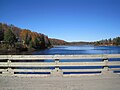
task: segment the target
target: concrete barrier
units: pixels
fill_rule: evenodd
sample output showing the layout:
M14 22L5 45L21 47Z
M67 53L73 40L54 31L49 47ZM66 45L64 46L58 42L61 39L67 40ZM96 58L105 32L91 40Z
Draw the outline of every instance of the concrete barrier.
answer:
M120 71L120 60L115 61L109 61L110 58L114 58L112 59L118 58L120 59L120 54L102 54L98 55L0 55L0 75L24 76L68 76L75 75L73 76L82 75L93 75L109 74L114 74L113 71ZM96 68L90 69L92 68L82 69L63 69L59 68L62 67L77 67L75 66L80 67L78 66L83 67L89 66L88 67L96 66L100 66L103 68ZM77 61L73 62L60 62L58 61L63 59L68 60L76 59L75 60ZM78 59L90 59L90 62L86 61L82 62L78 61ZM51 59L55 61L53 62L45 62L42 60L47 60ZM101 61L91 61L94 59L101 59ZM49 67L53 67L53 69L47 68ZM37 60L41 60L44 62L39 61L35 61ZM112 68L108 68L111 66L112 66ZM98 73L93 73L95 72L100 72ZM81 74L76 74L79 73ZM65 74L66 73L68 74Z

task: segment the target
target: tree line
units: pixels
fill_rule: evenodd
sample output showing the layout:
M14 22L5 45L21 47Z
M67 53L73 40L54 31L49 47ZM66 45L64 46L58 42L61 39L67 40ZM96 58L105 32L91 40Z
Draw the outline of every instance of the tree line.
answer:
M51 46L50 40L49 40L48 36L45 35L40 33L34 32L33 32L30 30L26 29L22 29L17 27L13 25L9 25L2 23L0 23L0 48L3 49L11 49L15 48L13 49L23 50L32 49L30 48L35 49L43 49L47 48Z
M113 46L111 45L119 46L120 44L120 37L118 37L111 39L112 38L106 39L105 39L98 41L94 42L95 45L109 45Z
M69 42L67 42L63 40L53 38L49 38L50 41L52 45L65 45Z

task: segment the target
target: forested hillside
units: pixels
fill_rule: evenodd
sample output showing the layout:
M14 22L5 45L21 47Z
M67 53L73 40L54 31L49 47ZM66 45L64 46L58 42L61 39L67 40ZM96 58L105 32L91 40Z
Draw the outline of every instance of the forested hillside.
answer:
M69 42L67 42L63 40L50 38L49 39L52 45L65 45Z
M43 49L47 48L51 46L51 44L48 38L49 37L45 35L40 33L34 32L33 32L30 30L26 29L22 29L17 27L13 25L9 25L2 23L0 23L0 49L7 50L5 49L10 50L11 50L15 49L21 51L19 50L23 51L21 50L36 49Z

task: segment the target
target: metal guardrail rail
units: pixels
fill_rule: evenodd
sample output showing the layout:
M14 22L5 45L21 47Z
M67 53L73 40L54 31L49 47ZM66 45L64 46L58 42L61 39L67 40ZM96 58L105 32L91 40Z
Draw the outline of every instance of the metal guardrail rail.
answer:
M0 55L0 75L4 75L19 76L61 76L82 75L86 75L109 74L109 73L114 74L113 71L120 71L120 60L114 61L109 61L110 58L116 59L120 59L120 54L102 54L98 55ZM103 68L84 68L74 69L76 68L71 68L61 69L61 67L93 67L95 66L99 66ZM70 62L72 61L66 62L61 62L58 60L63 60L63 59L67 61L70 60L75 59L75 62ZM83 59L90 59L90 61L83 61L81 62L76 60L81 60ZM54 62L45 62L42 60L47 60L45 59L50 60L54 60ZM94 59L99 59L102 61L91 61ZM53 69L47 68L49 67L53 67ZM100 72L96 74L95 72ZM109 67L112 66L112 68ZM66 73L68 74L65 74Z

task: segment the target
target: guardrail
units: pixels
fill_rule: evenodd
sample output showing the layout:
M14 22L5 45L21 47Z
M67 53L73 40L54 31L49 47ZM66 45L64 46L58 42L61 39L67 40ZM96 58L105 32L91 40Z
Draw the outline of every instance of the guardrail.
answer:
M83 75L98 75L105 74L115 74L112 72L120 72L120 54L102 54L100 55L0 55L0 75L4 75L21 76L60 76ZM44 61L46 60L49 60L48 62ZM54 60L54 61L51 62L50 60ZM109 60L112 59L114 60ZM64 61L61 61L62 60Z

